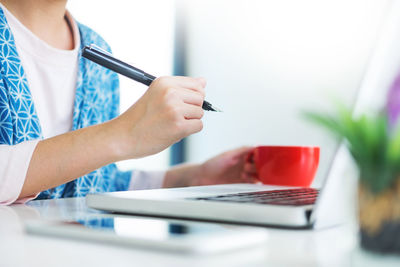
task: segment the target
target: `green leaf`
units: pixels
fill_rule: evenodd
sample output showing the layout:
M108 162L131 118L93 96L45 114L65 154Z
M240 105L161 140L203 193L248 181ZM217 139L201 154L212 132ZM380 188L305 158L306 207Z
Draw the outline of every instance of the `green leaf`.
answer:
M400 173L400 127L391 135L389 128L388 121L384 113L377 114L373 116L362 115L356 118L353 116L352 111L341 104L337 104L337 113L333 115L314 112L303 112L303 116L308 120L326 129L337 138L342 138L346 140L346 144L360 171L360 177L363 183L367 184L373 192L377 193L391 186Z

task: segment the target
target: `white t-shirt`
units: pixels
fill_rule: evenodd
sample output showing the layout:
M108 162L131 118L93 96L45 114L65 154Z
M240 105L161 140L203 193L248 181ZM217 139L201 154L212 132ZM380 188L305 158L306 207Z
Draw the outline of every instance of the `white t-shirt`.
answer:
M80 46L80 36L77 24L67 10L65 17L72 29L74 40L74 50L63 50L52 47L35 35L27 28L0 3L14 37L18 54L25 72L42 130L43 137L48 138L71 131L78 66L78 50ZM17 145L0 145L0 158L5 160L0 160L0 204L8 204L25 202L37 196L16 201L21 191L33 152L39 140L34 140L21 143ZM165 172L153 172L133 171L129 189L148 189L161 187Z

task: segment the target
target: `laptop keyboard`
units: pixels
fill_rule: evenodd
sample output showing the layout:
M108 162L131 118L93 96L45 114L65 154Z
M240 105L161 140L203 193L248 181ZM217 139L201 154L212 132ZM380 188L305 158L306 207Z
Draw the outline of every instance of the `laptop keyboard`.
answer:
M224 202L247 203L265 204L272 205L284 205L297 206L310 205L314 204L318 195L319 191L318 189L310 188L299 188L297 189L292 189L276 190L264 191L250 192L220 195L208 197L204 197L194 198L195 200L212 201Z

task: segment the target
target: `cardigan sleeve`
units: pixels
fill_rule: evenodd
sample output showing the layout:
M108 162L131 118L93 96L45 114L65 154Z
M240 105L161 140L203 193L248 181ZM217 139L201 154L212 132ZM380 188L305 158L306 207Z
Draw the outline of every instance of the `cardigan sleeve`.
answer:
M15 203L23 203L36 197L36 195L21 199L17 199L22 189L24 183L31 158L34 151L39 140L32 140L23 142L16 145L0 145L0 205L7 205Z
M128 189L129 190L135 190L156 189L161 188L163 184L166 172L167 171L148 171L133 170L132 175Z

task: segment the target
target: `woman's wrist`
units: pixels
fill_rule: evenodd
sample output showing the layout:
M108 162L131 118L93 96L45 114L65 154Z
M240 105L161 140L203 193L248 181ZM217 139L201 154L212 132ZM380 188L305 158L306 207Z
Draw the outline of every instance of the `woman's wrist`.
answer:
M107 145L107 149L110 153L113 158L113 162L135 158L135 145L134 143L135 139L129 132L128 127L123 119L122 120L121 116L109 121L102 124L102 130L101 130L104 135L105 141L103 142Z
M182 164L169 169L166 173L163 185L163 187L167 188L174 187L182 187L199 185L202 174L202 164Z
M112 120L104 123L100 125L98 135L98 137L100 141L104 147L113 162L123 160L124 158L124 151L121 138L118 135L118 127L116 127L116 123Z

